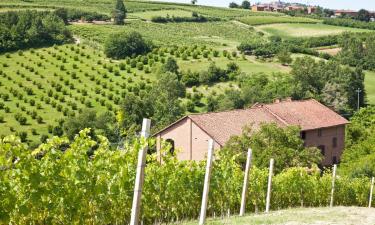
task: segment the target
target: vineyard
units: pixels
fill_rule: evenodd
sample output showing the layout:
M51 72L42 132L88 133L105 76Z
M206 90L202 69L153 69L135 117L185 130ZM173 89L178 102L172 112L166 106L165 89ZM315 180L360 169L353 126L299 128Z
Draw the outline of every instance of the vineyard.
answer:
M94 224L127 223L130 217L138 151L148 144L153 147L153 140L138 139L131 143L126 144L122 150L111 150L106 138L100 136L97 142L90 138L88 130L84 130L71 142L64 138L55 137L31 152L14 137L6 137L0 141L0 181L0 221L4 224L12 223L17 224L43 223L54 224L59 223ZM168 222L198 219L205 169L205 162L179 161L167 151L162 151L162 164L155 153L148 155L142 199L142 205L140 218L146 224L152 224L156 222ZM332 175L326 171L322 177L318 169L288 168L273 177L271 204L271 211L292 207L323 207L330 204ZM236 162L237 156L221 151L214 154L216 159L213 164L208 203L207 216L225 217L229 214L237 214L239 210L244 173L241 166ZM334 205L351 206L367 206L370 187L370 179L338 176L335 183ZM251 167L248 185L246 212L260 212L265 210L268 170Z

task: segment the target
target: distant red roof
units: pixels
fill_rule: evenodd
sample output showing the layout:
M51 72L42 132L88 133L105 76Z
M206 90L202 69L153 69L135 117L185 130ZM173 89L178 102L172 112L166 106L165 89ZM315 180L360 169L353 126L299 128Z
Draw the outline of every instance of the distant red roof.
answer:
M304 100L302 101L283 101L271 104L257 104L252 107L247 109L208 113L196 114L188 115L164 129L158 132L157 134L167 129L172 128L172 126L182 120L189 118L198 126L222 146L228 141L231 136L240 135L244 126L251 126L253 130L257 130L264 123L275 123L282 127L293 125L301 127L301 130L309 130L344 125L348 123L346 119L342 117L329 108L315 100Z

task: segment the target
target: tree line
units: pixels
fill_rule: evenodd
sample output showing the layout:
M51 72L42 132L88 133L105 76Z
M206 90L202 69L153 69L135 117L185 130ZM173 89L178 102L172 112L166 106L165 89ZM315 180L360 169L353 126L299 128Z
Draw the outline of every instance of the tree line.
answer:
M0 14L0 52L14 51L20 49L54 45L55 44L63 44L72 41L72 35L66 27L63 20L54 12L44 12L27 10L25 11L12 11Z
M187 22L198 22L196 23L208 22L221 21L221 19L219 18L212 17L208 17L201 15L199 15L195 12L193 12L191 17L184 17L174 16L170 17L168 14L166 17L160 16L155 16L151 18L151 21L157 23L165 23L172 22L176 23Z
M355 20L347 18L327 18L323 20L323 24L338 26L348 27L364 29L375 30L375 25L374 23L357 20Z

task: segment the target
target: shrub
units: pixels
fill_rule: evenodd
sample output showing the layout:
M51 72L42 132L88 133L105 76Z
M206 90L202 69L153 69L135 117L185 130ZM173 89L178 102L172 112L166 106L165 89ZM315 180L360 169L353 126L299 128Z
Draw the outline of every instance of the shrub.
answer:
M138 62L137 65L137 69L139 70L143 70L144 64L142 62Z
M5 122L4 117L3 115L0 115L0 123L4 123Z
M32 128L31 130L31 134L35 136L38 135L38 134L35 128Z
M38 124L42 124L43 122L43 118L40 116L39 115L36 119Z
M113 34L106 40L104 46L104 51L107 56L112 58L119 59L123 59L129 56L136 55L144 54L151 51L152 47L152 44L144 39L139 33L135 32L128 33L124 32Z
M49 137L48 136L48 135L43 134L42 136L41 134L40 140L42 143L46 143Z
M27 132L23 131L19 132L17 132L16 135L17 136L21 139L19 140L24 143L25 142L27 142L27 135L28 137Z

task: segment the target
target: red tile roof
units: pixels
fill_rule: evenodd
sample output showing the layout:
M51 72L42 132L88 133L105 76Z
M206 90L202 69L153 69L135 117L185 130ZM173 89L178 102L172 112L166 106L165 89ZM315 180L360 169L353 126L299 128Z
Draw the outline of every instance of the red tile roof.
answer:
M240 135L244 126L251 126L253 130L257 130L262 123L275 123L282 127L291 125L300 126L302 130L310 130L348 124L348 121L327 107L315 100L304 100L302 101L283 101L271 104L257 104L250 108L241 110L236 110L221 112L195 114L189 115L174 123L157 133L157 134L167 129L173 128L172 126L186 118L190 118L193 122L210 136L218 143L223 146L228 141L231 136Z
M239 135L242 133L242 129L246 126L251 126L255 131L259 128L262 123L276 123L282 126L286 126L274 116L268 112L268 110L264 108L252 108L254 109L236 110L223 112L213 113L197 114L188 116L195 124L203 130L209 135L217 142L221 145L224 145L226 141L228 141L231 136Z
M300 126L302 130L312 130L316 129L336 126L346 124L349 122L344 118L329 108L325 106L317 101L312 99L313 100L295 101L282 101L278 103L262 105L264 107L274 114L289 125L293 125Z

